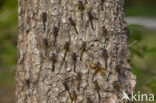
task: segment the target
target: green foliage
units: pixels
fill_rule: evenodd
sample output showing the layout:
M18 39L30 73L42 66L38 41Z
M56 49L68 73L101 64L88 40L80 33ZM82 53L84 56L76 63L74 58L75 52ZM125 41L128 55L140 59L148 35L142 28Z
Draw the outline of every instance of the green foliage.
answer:
M156 43L155 39L156 37L156 31L150 30L147 29L141 26L135 25L129 25L130 33L129 43L133 42L133 41L137 40L137 43L128 48L131 52L132 68L133 73L136 75L137 79L136 91L141 91L143 93L152 93L156 94L156 76L155 78L156 72L156 63L155 65L156 57L156 47L155 43Z
M143 26L137 25L130 25L128 26L130 30L130 35L129 42L136 40L138 41L142 40L142 33L145 28Z
M15 95L14 97L15 83L15 72L17 57L17 21L17 0L0 0L0 102L3 103L11 103L14 101ZM4 102L4 100L6 101L8 102ZM12 98L7 98L10 97Z
M17 52L16 48L17 42L17 0L0 0L4 3L2 5L1 3L0 14L0 67L3 68L10 68L15 67L16 62L17 58ZM8 1L10 2L7 2Z
M152 92L156 95L156 79L154 80L152 80L149 84L149 86Z
M126 0L125 6L126 10L126 16L137 16L152 17L156 17L156 13L155 12L156 8L155 3L156 5L156 0Z
M11 69L9 70L5 70L2 72L0 72L0 87L4 85L9 85L14 86L15 85L15 81L13 77L14 77L15 73L15 69ZM13 78L10 78L11 77Z
M0 9L1 9L5 2L5 0L0 0Z
M5 9L12 8L17 8L17 4L18 0L0 0L0 7Z

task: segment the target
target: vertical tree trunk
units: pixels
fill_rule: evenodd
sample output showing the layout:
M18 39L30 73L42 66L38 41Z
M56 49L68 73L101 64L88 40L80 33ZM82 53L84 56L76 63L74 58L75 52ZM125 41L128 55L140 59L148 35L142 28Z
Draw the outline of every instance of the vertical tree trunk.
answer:
M16 78L17 83L16 87L17 103L123 103L122 96L122 92L124 91L129 94L134 89L135 83L135 77L130 70L130 55L127 44L128 38L128 34L127 25L124 19L124 0L84 0L80 1L76 0L18 0L19 4L18 13L19 11L19 21L18 55L18 60Z

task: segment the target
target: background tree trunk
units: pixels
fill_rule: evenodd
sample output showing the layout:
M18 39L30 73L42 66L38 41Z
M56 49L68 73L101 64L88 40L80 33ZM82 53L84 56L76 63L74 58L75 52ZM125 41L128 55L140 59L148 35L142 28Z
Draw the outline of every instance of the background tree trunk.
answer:
M19 0L19 6L18 10L19 14L19 23L18 27L19 31L18 42L18 60L16 78L17 85L16 86L17 103L88 103L123 103L122 96L122 90L129 94L134 89L135 83L135 76L130 71L130 55L127 44L128 38L128 32L127 25L124 19L124 0L84 0L80 1L76 0Z

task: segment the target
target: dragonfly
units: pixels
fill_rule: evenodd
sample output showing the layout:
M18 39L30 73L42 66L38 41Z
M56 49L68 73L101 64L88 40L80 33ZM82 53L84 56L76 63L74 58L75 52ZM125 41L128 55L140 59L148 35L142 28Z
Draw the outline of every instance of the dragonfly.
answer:
M87 45L86 42L83 42L83 43L80 48L80 61L81 61L83 57L83 53L88 50L86 49Z
M102 67L100 63L96 63L98 64L91 62L89 66L91 70L95 70L97 73L102 75L105 74L106 69Z
M102 100L101 99L100 93L101 87L98 83L97 81L98 80L94 81L93 82L95 86L95 88L94 88L96 91L98 95L99 101L98 103Z
M84 6L82 1L79 1L78 8L81 12L81 18L83 21L83 10L85 10L85 6Z
M72 58L74 65L74 72L76 72L75 68L76 69L77 56L76 53L74 53L72 54Z
M87 103L93 103L90 97L87 97Z
M77 89L79 92L80 89L80 85L81 81L82 77L81 79L82 74L79 72L78 71L76 78L78 85Z
M105 73L106 69L102 67L100 63L98 61L97 65L96 63L92 63L92 61L89 66L91 70L94 70L95 71L93 75L93 80L94 78L97 74L104 75L105 75Z
M63 45L64 52L64 56L62 61L60 65L60 67L59 74L61 70L66 58L67 54L70 50L70 42L66 42L64 46Z

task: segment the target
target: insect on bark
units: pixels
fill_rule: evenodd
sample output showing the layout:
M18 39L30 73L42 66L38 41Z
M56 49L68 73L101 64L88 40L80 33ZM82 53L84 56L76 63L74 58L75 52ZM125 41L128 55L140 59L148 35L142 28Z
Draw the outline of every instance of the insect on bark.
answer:
M101 0L102 11L103 10L104 10L103 6L104 2L104 0Z
M28 88L30 88L30 80L28 78L25 82Z
M74 100L74 103L76 103L77 97L76 91L72 91L71 96L71 103L73 103Z
M56 71L55 70L56 57L56 56L53 52L52 57L52 72Z
M94 29L93 24L93 20L94 18L91 12L92 11L88 11L87 13L89 20L89 21L91 25L92 31Z
M45 25L47 20L47 13L46 12L42 12L42 19L43 27L43 31L45 31L46 27Z
M100 63L98 63L96 64L91 62L89 66L91 70L95 70L94 75L93 73L92 81L97 74L104 75L105 75L105 73L106 69L100 66Z
M78 3L78 9L80 10L81 14L81 18L83 21L83 10L85 10L85 7L82 1L78 1L79 5Z
M99 101L98 103L100 103L101 99L100 93L101 87L98 83L96 79L95 81L93 81L95 88L96 91L98 95Z
M60 72L61 70L61 69L65 60L66 57L68 52L69 52L70 46L70 42L66 42L64 46L63 45L64 52L64 56L60 66Z
M106 49L104 48L102 52L102 57L104 58L105 62L105 67L107 70L107 65L108 53Z
M93 102L90 97L87 97L87 103L93 103Z
M107 30L105 26L103 26L102 29L103 34L106 40L108 40L107 34L108 34Z
M48 52L47 54L48 50L47 50L49 46L48 43L48 39L44 38L43 41L44 45L43 46L45 50L45 56L48 56Z
M79 91L80 89L81 77L82 76L80 72L77 73L77 79L76 77L78 84L77 90Z
M68 51L69 53L70 43L68 42L66 42L63 48L64 48L64 56L63 60L64 62L67 54Z
M83 43L80 48L80 62L82 60L83 56L83 54L86 50L87 45L86 42L83 42Z
M54 46L55 46L57 37L58 36L59 28L55 26L53 28L54 42Z
M74 21L70 16L68 20L69 21L72 26L73 26L75 31L76 31L77 34L79 34L76 28L76 23Z
M73 102L74 101L74 97L75 99L77 98L76 92L72 92L76 94L72 94L70 92L70 90L66 80L63 82L63 85L66 91L67 91L70 97L71 101ZM76 98L75 97L76 97ZM75 103L76 103L76 102Z
M73 53L72 56L72 60L74 64L74 69L73 69L75 73L76 71L76 67L77 57L76 53Z
M113 84L115 90L118 91L120 90L120 85L118 81L114 81Z

